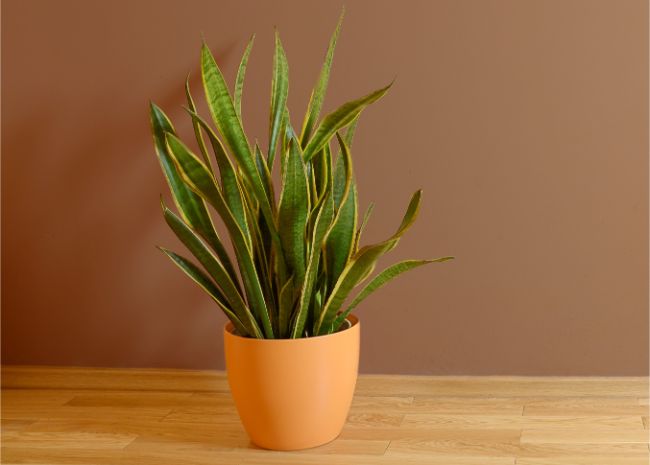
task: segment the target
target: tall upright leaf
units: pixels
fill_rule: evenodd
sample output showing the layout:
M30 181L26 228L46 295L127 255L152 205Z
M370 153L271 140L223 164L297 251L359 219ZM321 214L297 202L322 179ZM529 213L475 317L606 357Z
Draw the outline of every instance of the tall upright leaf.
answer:
M417 217L422 191L418 190L413 194L398 230L389 239L377 244L364 247L357 252L348 263L338 279L328 299L314 328L314 334L322 334L331 330L332 324L339 309L354 287L366 278L373 270L378 259L396 246L400 238L410 227Z
M209 154L205 143L203 137L201 130L201 126L197 120L193 118L192 123L194 132L201 154L206 165L211 170L209 171L213 172L212 166ZM188 106L189 111L196 114L196 106L193 98L191 94L190 85L190 78L189 73L186 79L185 88L186 98Z
M353 248L355 253L359 248L360 239L362 234L366 227L373 210L374 210L374 203L371 202L368 206L364 215L360 226L356 233Z
M279 303L279 338L287 338L289 331L290 318L293 310L294 300L294 295L293 276L291 276L280 290Z
M269 167L273 165L276 149L277 141L282 123L282 118L285 110L288 93L288 65L286 55L281 43L279 35L276 29L275 36L275 50L273 62L273 73L271 95L271 103L269 129L269 146L267 154L269 162Z
M345 13L344 8L339 18L336 28L331 37L322 68L317 82L311 94L306 115L304 120L300 138L302 148L304 148L319 117L329 80L330 72L336 45Z
M188 248L218 285L234 312L246 327L249 333L261 338L261 333L253 316L236 287L223 266L196 234L177 216L162 203L163 213L167 223L182 243Z
M289 142L289 148L286 159L283 180L283 187L280 199L278 215L278 222L281 226L280 235L284 255L289 269L289 273L294 275L294 281L299 287L302 283L305 275L306 259L305 241L306 237L306 228L309 211L309 187L301 150L297 140L293 139Z
M244 80L249 57L252 49L255 37L255 34L253 34L250 39L243 55L239 66L237 75L236 80L234 92L234 105L236 113L241 122L241 101L242 97Z
M321 252L325 237L331 226L332 221L334 217L334 207L331 189L322 202L321 202L311 239L311 244L305 277L300 293L297 312L294 321L291 334L291 338L297 338L303 335L311 298L314 291L314 285L319 268Z
M267 221L273 235L277 238L277 230L272 212L271 201L266 194L263 183L256 166L255 160L246 137L240 120L236 112L225 81L219 68L207 45L203 44L201 58L202 77L208 105L213 119L219 131L224 138L227 145L250 184L253 193L259 202L261 210Z
M240 183L234 167L223 146L218 137L204 119L195 112L190 110L189 113L194 123L207 134L218 165L222 189L224 198L229 208L239 225L248 241L250 242L250 232L244 209L243 200Z
M351 155L347 146L339 134L337 136L341 152L338 158L333 178L334 194L334 206L337 211L333 226L326 239L328 286L333 287L353 253L354 235L355 237L358 212L358 206L356 189L353 182L353 175Z
M198 195L185 183L177 169L166 143L166 133L176 134L170 120L160 108L151 102L150 107L150 116L155 149L172 194L173 200L183 219L205 239L215 252L228 271L232 279L237 283L237 276L229 256L214 226L203 199Z
M178 138L171 134L167 134L167 145L184 179L193 190L211 204L220 215L229 231L237 258L248 301L255 315L261 323L266 337L273 338L273 334L261 284L255 268L251 247L225 200L214 179L206 167Z
M310 160L318 151L322 149L339 129L343 128L355 120L366 106L376 101L386 94L389 89L392 85L392 83L387 86L369 94L356 100L345 103L333 112L327 115L321 122L313 136L309 141L304 150L304 154L305 160Z

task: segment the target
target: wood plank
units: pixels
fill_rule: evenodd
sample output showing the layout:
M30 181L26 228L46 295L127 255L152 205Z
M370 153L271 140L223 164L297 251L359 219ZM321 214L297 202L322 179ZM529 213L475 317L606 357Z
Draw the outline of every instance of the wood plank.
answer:
M124 463L136 463L140 465L159 465L163 463L171 463L183 465L213 465L217 463L221 465L289 465L293 464L306 465L395 465L396 461L394 456L389 457L384 455L351 453L327 453L320 448L303 451L282 452L255 449L245 450L215 451L211 449L196 449L190 446L186 447L174 446L155 449L149 448L135 450L133 446L125 448ZM398 464L403 465L476 465L476 457L444 454L433 456L414 456L400 457ZM480 465L514 465L514 457L503 458L481 457Z
M478 411L482 414L513 415L521 415L523 411L526 399L521 397L457 397L432 396L415 396L412 404L404 409L406 414L408 412L412 413L421 412L443 414L471 414Z
M553 399L535 400L527 401L524 406L523 415L531 415L535 416L548 415L556 416L571 415L577 415L581 416L592 415L642 415L647 412L647 407L639 405L637 397L600 397L592 396L590 397L568 397L560 399Z
M100 421L126 421L141 420L154 421L161 420L172 412L172 409L147 407L143 408L133 407L128 408L124 407L77 407L64 405L54 407L44 408L38 411L32 408L28 409L25 414L15 410L15 408L9 407L7 413L2 413L3 418L12 419L30 419L34 420L43 419L56 419L69 420L89 418L93 418Z
M451 442L456 441L460 442L465 441L476 443L518 444L521 433L520 429L459 429L421 428L393 427L360 428L346 424L339 438L350 439L379 439L392 441L391 445L397 441L412 441L416 443L425 443L429 441Z
M397 463L397 458L409 455L415 455L452 454L470 456L488 457L505 458L515 457L519 444L519 431L503 430L482 430L478 432L469 430L461 431L442 431L419 438L415 435L405 435L390 442L386 455L394 457Z
M579 429L592 430L596 429L637 430L643 430L638 416L586 416L582 417L572 416L538 416L468 415L406 414L401 425L406 428L451 429L478 429L482 428L509 429L553 429L570 430Z
M544 458L549 465L553 463L552 459L568 457L601 458L632 458L636 459L648 457L648 449L646 444L636 443L590 444L519 444L515 441L479 441L471 439L465 441L460 438L450 440L438 439L425 440L417 439L400 439L391 442L386 454L396 459L406 456L441 454L461 454L481 457L490 456L497 457L516 456L518 465L522 458Z
M211 397L206 396L198 397L193 393L189 392L175 392L155 391L149 392L144 395L142 391L84 391L76 394L64 404L73 407L90 407L101 408L105 407L118 408L142 408L146 407L150 408L170 410L176 408L188 406L198 407L205 406L210 404ZM231 397L229 393L224 393L219 395L223 395L232 403Z
M256 446L243 434L225 439L219 438L218 442L194 442L190 440L184 441L161 441L148 437L139 437L127 446L124 450L128 453L135 451L149 451L154 450L158 452L162 451L172 456L186 454L189 448L194 452L203 451L210 451L214 453L218 452L220 458L223 452L237 450L245 453L252 457L257 457L268 455L269 451ZM338 439L316 448L297 451L292 451L292 455L336 455L340 454L349 455L383 455L389 444L387 440L369 440Z
M646 444L637 443L579 444L541 444L521 443L515 451L518 462L524 459L545 459L547 464L551 464L560 459L567 459L571 460L577 457L587 460L605 460L605 463L609 463L609 460L616 460L624 458L635 459L648 459L648 449Z
M240 423L231 423L227 425L214 423L150 421L145 419L138 419L127 421L121 421L116 419L109 421L93 418L83 418L74 420L50 419L41 420L27 427L26 431L41 432L54 432L64 434L71 432L102 433L116 433L136 436L159 442L178 442L183 443L187 442L220 445L226 448L249 443L248 438Z
M170 391L215 392L229 392L226 376L223 371L195 370L156 369L126 369L104 368L17 366L2 366L2 389L80 389Z
M32 464L55 465L114 465L122 463L123 450L93 449L88 447L83 449L76 448L72 449L42 448L3 446L0 452L3 465L23 464L26 463Z
M349 428L360 428L364 429L392 427L399 427L404 419L404 415L396 414L368 413L350 413L347 420L346 426Z
M572 457L556 457L551 459L547 458L518 458L516 463L519 465L648 465L649 461L647 457L592 457L574 456Z
M366 396L358 394L354 396L350 411L353 413L375 413L398 414L403 414L413 408L414 398L411 396Z
M597 377L508 377L494 376L488 377L446 376L361 375L357 384L357 394L369 396L414 396L418 395L459 397L470 396L486 397L553 396L609 396L624 397L635 396L641 398L648 396L648 377L621 377L617 378ZM111 390L148 390L218 392L228 392L227 380L224 372L203 370L83 368L71 367L46 367L2 366L2 388L98 389Z
M523 430L521 438L521 443L540 444L614 444L629 443L648 444L648 432L640 428L635 430L614 428L608 430L586 429L576 429L571 431L547 428L548 429L537 429Z
M42 417L45 411L54 408L62 406L74 397L74 392L70 391L46 390L2 390L1 396L2 406L2 419L27 420L36 420Z
M590 378L528 377L464 377L460 376L448 377L412 376L396 376L366 375L359 378L357 385L357 393L364 395L383 395L440 396L463 397L467 396L478 397L519 397L523 396L536 397L577 397L581 396L642 397L648 392L648 378L636 377L607 378L597 377Z
M2 437L2 444L7 447L26 448L63 449L67 450L74 449L99 449L120 450L136 439L137 435L113 433L66 432L65 434L47 431L43 432L23 431L5 432Z
M11 419L7 419L3 418L0 423L1 423L1 430L3 434L9 432L22 431L34 423L34 420Z

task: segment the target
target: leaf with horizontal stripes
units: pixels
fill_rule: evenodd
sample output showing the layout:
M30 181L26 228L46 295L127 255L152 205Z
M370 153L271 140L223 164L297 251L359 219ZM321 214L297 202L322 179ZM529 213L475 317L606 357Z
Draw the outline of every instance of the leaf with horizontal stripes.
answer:
M413 194L401 223L395 234L383 242L361 248L346 265L327 300L314 329L314 334L324 334L332 330L332 324L341 306L355 286L361 282L373 271L377 261L380 257L395 247L402 235L406 232L416 219L421 199L421 191L419 190Z
M294 305L294 286L293 277L292 275L282 287L279 298L279 338L285 338L288 336L290 327L290 320Z
M305 276L306 258L306 229L309 212L309 187L301 150L297 140L293 139L289 142L289 149L286 157L281 196L279 204L278 222L281 226L280 231L280 237L285 259L288 267L289 273L293 275L297 286L301 285Z
M353 182L353 175L351 155L347 145L337 132L337 138L342 151L338 157L333 178L334 194L334 206L337 211L333 226L326 239L328 284L331 289L334 285L352 255L357 221L358 209L356 189Z
M208 135L219 169L222 190L224 198L230 210L237 221L245 236L250 242L250 233L244 209L242 192L236 172L231 160L227 155L222 143L212 129L203 118L193 111L189 111L192 120Z
M201 130L201 124L194 118L192 118L192 124L194 132L201 154L206 165L212 173L213 170L210 158ZM185 90L188 107L189 111L194 114L197 112L195 103L190 91L190 78L189 73L186 79Z
M345 127L355 120L366 106L376 101L386 94L393 83L356 100L345 103L333 112L329 114L321 121L314 134L304 149L304 156L306 161L310 160L320 150L327 144L337 131Z
M353 249L355 253L359 248L360 239L362 234L366 227L373 210L374 210L374 203L370 202L365 212L360 226L355 235L354 245Z
M237 330L240 335L254 337L237 316L233 312L229 306L225 297L209 277L204 274L197 266L185 258L169 250L162 247L158 247L171 261L197 284L213 299L226 314Z
M219 68L207 45L203 44L201 56L201 66L203 83L209 109L219 132L224 138L230 152L236 160L244 175L250 184L251 190L260 204L260 208L265 217L273 235L277 238L277 231L271 207L271 200L267 196L251 150L240 120L236 112L225 81Z
M393 279L401 274L418 267L432 263L440 263L454 259L449 256L435 259L425 260L405 260L390 266L381 272L366 285L350 304L346 310L337 316L332 326L333 330L336 331L351 312L355 308L366 298L375 291L386 284Z
M223 294L233 311L247 328L247 332L261 338L261 333L253 316L236 287L223 266L204 243L192 229L186 224L162 202L163 213L166 221L169 226L179 239L188 249L222 290Z
M273 71L271 95L271 102L269 128L269 146L267 154L270 166L272 166L274 160L278 138L282 124L283 114L285 110L288 94L288 88L289 84L288 77L288 65L286 55L277 30L275 31L275 51L273 61Z
M243 89L244 80L249 57L252 49L255 37L255 34L253 34L250 39L243 55L238 69L235 86L234 93L234 105L236 113L241 122L241 104Z
M259 277L256 272L250 243L244 235L215 181L202 161L197 157L174 135L167 134L167 145L184 179L193 190L211 204L222 218L230 234L238 261L241 275L249 304L258 320L262 323L262 327L267 338L273 338L273 332L271 327L270 320Z
M304 148L319 117L329 80L330 72L336 45L345 13L345 9L343 9L336 27L331 37L322 68L317 82L311 94L301 133L300 140L303 148Z
M311 244L305 277L304 281L301 288L296 316L294 320L291 334L291 338L299 338L303 335L311 298L314 291L314 285L319 267L321 251L326 235L330 228L334 215L334 208L331 189L320 205L311 239Z
M203 199L198 195L187 185L178 171L172 156L169 152L166 142L166 133L175 134L175 131L169 119L159 107L151 102L150 107L150 116L155 148L164 174L171 190L173 200L184 220L205 239L215 252L228 271L233 281L237 282L237 276L229 256L214 226Z

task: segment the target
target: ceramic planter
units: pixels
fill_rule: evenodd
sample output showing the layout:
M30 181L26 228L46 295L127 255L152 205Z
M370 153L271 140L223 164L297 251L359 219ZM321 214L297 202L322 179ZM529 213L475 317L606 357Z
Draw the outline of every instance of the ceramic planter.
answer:
M246 338L233 334L233 326L229 322L224 329L226 368L231 391L242 423L253 443L264 448L278 450L294 450L314 447L329 442L338 436L346 420L352 399L357 378L359 354L360 326L357 317L349 316L350 327L336 333L315 337L295 339L260 339Z

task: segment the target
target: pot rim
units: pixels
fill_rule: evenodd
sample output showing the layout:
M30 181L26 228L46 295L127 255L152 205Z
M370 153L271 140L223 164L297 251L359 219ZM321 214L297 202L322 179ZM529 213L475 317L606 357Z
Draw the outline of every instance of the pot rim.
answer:
M324 338L340 336L361 325L357 316L353 314L349 314L346 319L350 324L350 326L340 331L333 333L323 335L306 337L292 339L290 338L285 338L281 339L277 338L273 339L244 337L233 333L234 327L233 323L228 320L224 326L224 335L244 341L253 341L257 343L286 343L289 341L293 342L315 340L319 340Z

